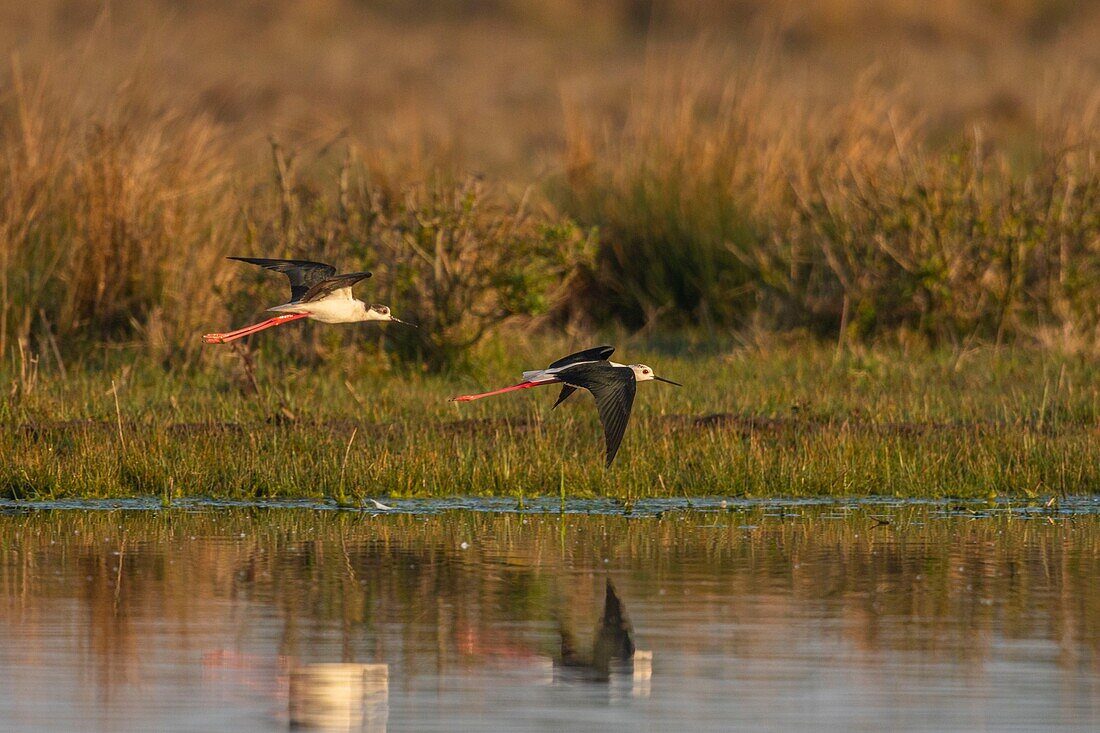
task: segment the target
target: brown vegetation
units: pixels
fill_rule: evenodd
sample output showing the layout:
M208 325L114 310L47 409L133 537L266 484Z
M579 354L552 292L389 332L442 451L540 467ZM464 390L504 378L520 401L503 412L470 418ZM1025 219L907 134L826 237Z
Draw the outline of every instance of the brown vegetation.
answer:
M420 334L395 343L397 355L439 366L459 360L463 346L509 316L540 313L553 303L593 324L808 327L829 336L921 338L958 345L1011 338L1082 349L1097 343L1100 224L1100 53L1100 11L1088 4L1021 0L1009 4L826 0L803 3L662 1L418 3L356 2L101 3L69 0L0 7L0 39L13 58L0 89L0 354L53 354L58 364L98 343L140 343L161 362L190 364L201 352L196 334L249 315L242 275L221 263L229 253L316 256L379 269L375 288L425 323ZM453 250L429 255L423 245L431 237ZM331 343L292 341L313 354ZM463 172L485 172L484 192ZM268 136L281 141L270 164Z

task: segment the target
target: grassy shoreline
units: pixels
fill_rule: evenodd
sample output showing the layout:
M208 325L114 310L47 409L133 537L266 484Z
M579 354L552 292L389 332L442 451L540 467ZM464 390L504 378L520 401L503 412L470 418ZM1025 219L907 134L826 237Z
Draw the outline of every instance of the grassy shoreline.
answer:
M459 406L445 399L466 389L509 384L524 366L537 365L577 344L549 338L530 340L512 354L493 342L481 349L477 377L374 370L362 360L332 359L310 368L261 360L248 380L237 374L230 355L217 367L171 372L142 359L131 368L70 367L66 377L43 373L30 385L11 372L1 374L14 395L0 411L0 496L26 500L117 497L326 498L355 504L364 497L523 496L613 497L748 496L1044 497L1100 491L1100 443L1095 439L1100 412L1099 367L1084 358L1034 350L982 349L964 353L883 349L842 353L825 344L776 344L715 354L636 343L620 348L617 358L646 361L686 385L681 389L642 385L621 454L610 471L603 469L601 433L589 396L550 411L554 395L535 391Z

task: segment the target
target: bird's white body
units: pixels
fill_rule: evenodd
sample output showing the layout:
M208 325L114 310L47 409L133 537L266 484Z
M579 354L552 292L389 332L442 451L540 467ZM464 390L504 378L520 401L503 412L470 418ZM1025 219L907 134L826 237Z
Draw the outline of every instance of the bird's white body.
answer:
M560 367L523 372L523 378L525 382L536 383L545 383L559 381L558 373L576 366L581 363L596 363L594 362L574 362ZM613 367L629 367L634 373L636 382L654 380L654 371L646 365L640 364L626 365L609 360L608 364Z
M371 277L371 272L353 272L340 275L331 265L312 261L246 257L229 257L234 259L287 275L291 289L291 301L268 309L281 314L258 323L224 333L210 333L203 336L204 343L227 343L276 326L307 318L328 324L351 323L370 321L405 323L392 315L389 308L383 305L370 305L352 297L352 285Z
M368 321L389 321L394 320L387 307L374 305L369 306L364 302L350 296L350 287L336 291L324 298L308 302L295 302L273 307L267 310L283 313L295 313L308 314L311 319L328 324L361 322Z

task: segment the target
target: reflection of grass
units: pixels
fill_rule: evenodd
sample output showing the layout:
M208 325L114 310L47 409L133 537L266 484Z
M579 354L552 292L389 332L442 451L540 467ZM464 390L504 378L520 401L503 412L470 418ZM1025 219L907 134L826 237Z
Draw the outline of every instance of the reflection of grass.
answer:
M698 632L709 624L753 617L778 632L794 619L804 625L808 610L838 620L851 642L865 649L916 649L937 658L986 657L993 632L1020 638L1053 636L1067 655L1096 653L1100 632L1100 537L1095 516L1026 520L1003 515L985 519L936 517L936 508L913 506L891 509L792 508L782 516L765 507L727 513L678 513L657 521L610 516L526 517L453 512L438 516L378 516L357 513L238 509L198 512L35 512L25 516L0 516L0 622L6 628L30 628L41 619L72 619L104 656L119 664L141 665L150 641L143 635L177 628L181 638L255 640L254 613L227 612L227 603L269 605L285 623L280 654L318 654L308 621L331 620L344 636L343 652L386 656L395 626L405 635L401 651L430 671L457 661L451 650L508 636L515 623L558 618L589 634L601 607L603 574L609 569L635 622L672 607L685 626L677 647L752 658L790 651L788 633L708 636ZM889 516L891 524L875 527L871 514Z
M1094 438L1098 401L1095 368L1084 359L1057 358L1035 352L977 351L958 359L945 354L876 352L835 357L832 350L774 345L727 356L671 356L637 344L616 357L646 361L687 386L642 385L622 452L610 472L601 468L602 440L591 399L586 395L550 412L553 394L534 391L456 407L445 398L468 389L512 383L520 368L540 365L575 344L536 342L525 354L490 359L495 343L482 349L489 364L478 379L342 370L337 361L307 372L283 364L258 366L256 397L237 383L227 362L220 370L169 377L153 368L111 374L85 370L63 379L40 379L4 408L0 447L0 494L21 498L203 495L229 498L334 496L354 501L363 496L556 495L562 485L569 496L608 495L623 498L693 495L1046 495L1095 491L1100 482L1100 451ZM119 415L111 391L112 378L119 386Z

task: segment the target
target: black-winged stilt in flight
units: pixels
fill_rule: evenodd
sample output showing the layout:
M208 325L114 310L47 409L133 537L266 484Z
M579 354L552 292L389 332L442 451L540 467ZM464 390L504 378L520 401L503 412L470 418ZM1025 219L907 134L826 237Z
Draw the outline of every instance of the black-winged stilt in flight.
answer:
M231 259L257 265L287 275L291 286L291 298L288 303L267 309L282 314L267 320L231 332L207 334L203 336L204 343L226 343L269 328L303 318L309 318L325 323L347 323L369 321L389 321L410 325L394 317L386 305L369 305L352 297L351 289L354 284L371 277L371 272L357 272L337 275L335 267L314 261L241 257L228 257Z
M642 364L625 365L609 361L615 347L601 346L574 353L554 362L545 369L524 372L522 383L485 393L452 397L451 401L464 402L513 391L551 384L562 383L562 389L552 409L555 408L581 387L593 393L604 432L606 447L606 465L610 466L618 450L625 432L635 395L637 382L655 380L679 386L676 382L656 375L649 366Z

